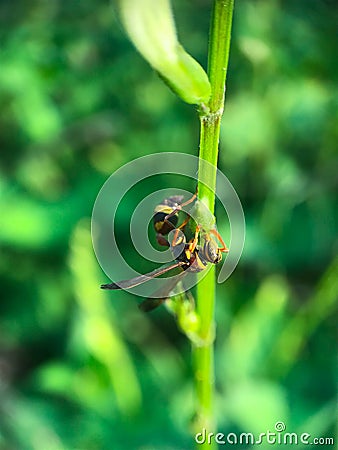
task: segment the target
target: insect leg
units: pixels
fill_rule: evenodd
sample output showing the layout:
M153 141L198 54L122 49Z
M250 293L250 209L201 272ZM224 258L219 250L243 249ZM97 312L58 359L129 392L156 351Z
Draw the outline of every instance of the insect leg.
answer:
M215 229L211 229L213 230L210 230L210 234L213 234L221 244L222 246L222 247L218 249L222 252L229 252L229 248L227 247L219 233Z
M188 200L179 205L169 214L165 217L165 220L167 220L178 212L182 209L182 207L186 206L194 201L197 197L197 189L195 193L189 200Z
M198 225L196 226L195 235L193 239L189 244L189 250L192 254L196 248L198 241L198 237L200 230L200 226Z

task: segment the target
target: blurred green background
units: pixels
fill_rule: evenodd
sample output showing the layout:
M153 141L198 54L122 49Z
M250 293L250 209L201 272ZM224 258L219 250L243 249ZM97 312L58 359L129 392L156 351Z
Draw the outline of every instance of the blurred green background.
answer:
M91 210L100 187L113 171L136 157L159 151L181 151L197 155L199 127L194 108L181 102L163 84L133 48L119 24L113 6L108 1L0 1L0 136L1 148L0 187L1 302L0 309L0 450L126 449L153 450L179 450L193 448L189 428L194 406L189 344L164 307L147 316L138 310L136 299L125 293L100 292L99 285L107 280L93 254L90 233ZM247 222L246 244L240 264L230 279L218 287L216 360L218 429L224 433L273 431L276 420L285 422L287 432L307 432L315 436L334 436L336 384L336 304L338 288L337 233L337 64L336 31L337 8L334 1L296 0L236 1L219 168L227 175L241 198ZM180 41L206 67L207 39L211 0L175 1L174 6ZM128 249L128 220L136 204L131 195L121 211L120 244ZM225 218L217 222L221 233L227 226Z

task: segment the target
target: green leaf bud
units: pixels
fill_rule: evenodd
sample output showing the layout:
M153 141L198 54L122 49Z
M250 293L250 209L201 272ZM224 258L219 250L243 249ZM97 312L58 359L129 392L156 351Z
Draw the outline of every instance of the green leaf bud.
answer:
M207 74L198 62L190 55L184 49L178 42L175 25L169 0L119 0L119 7L122 22L129 37L140 53L159 74L169 87L184 101L191 104L200 104L205 103L210 99L211 88Z

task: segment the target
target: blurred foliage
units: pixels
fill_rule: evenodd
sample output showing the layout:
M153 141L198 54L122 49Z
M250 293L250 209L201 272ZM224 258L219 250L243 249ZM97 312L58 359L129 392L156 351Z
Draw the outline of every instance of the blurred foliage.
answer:
M89 220L95 197L107 177L120 166L136 157L159 151L180 151L196 154L198 145L198 120L193 108L180 102L157 77L128 42L109 2L88 0L80 2L3 0L0 6L0 131L1 153L0 180L0 272L2 291L0 310L0 450L122 449L171 450L193 447L189 429L193 406L189 345L164 307L147 316L136 308L136 299L123 292L114 296L98 288L105 279L94 256L91 243ZM333 436L334 430L336 300L338 292L337 231L337 67L336 30L337 8L334 1L296 0L237 1L236 6L219 167L227 175L241 197L247 221L247 239L241 262L232 277L218 288L216 360L219 431L260 433L273 428L276 421L284 421L289 432L308 432L318 436ZM211 1L173 1L179 36L186 49L205 67ZM126 232L136 200L129 195L120 214L122 226L116 231L126 252L131 245ZM181 180L162 178L158 187L183 186ZM218 215L220 234L227 235L226 215Z

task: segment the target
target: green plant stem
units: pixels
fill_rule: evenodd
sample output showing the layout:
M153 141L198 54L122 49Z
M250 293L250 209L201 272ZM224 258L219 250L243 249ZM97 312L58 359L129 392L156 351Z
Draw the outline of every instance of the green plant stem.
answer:
M215 0L211 19L209 47L208 73L211 85L211 98L200 113L200 120L201 126L200 137L198 185L198 198L208 207L212 214L214 213L216 180L219 140L221 119L223 114L225 85L228 64L234 0ZM201 345L193 346L193 357L194 371L197 399L197 426L200 432L204 427L207 432L214 432L216 427L214 411L214 353L213 346L215 331L214 313L215 305L215 267L212 267L207 275L197 284L197 312L200 319L200 331ZM215 444L206 444L198 445L199 449L207 448L209 449L216 448ZM202 159L211 164L204 165Z

